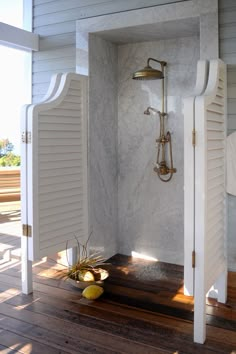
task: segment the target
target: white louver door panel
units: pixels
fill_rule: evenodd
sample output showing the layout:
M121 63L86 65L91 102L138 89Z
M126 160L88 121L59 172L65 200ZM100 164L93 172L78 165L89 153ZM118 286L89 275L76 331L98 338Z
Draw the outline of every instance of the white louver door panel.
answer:
M27 222L32 228L32 237L28 237L28 256L30 260L35 260L76 245L76 237L82 242L87 239L87 119L87 77L76 74L71 73L62 75L59 86L52 95L43 102L29 107L27 117L27 130L31 135L31 143L27 144L27 202L28 218Z
M195 308L194 331L195 341L200 342L204 342L205 338L205 299L206 295L212 286L214 286L215 294L219 301L225 302L226 296L226 279L227 275L226 248L226 228L225 205L226 201L225 188L225 166L226 122L226 68L224 63L219 60L210 61L208 84L204 95L196 98L195 107L196 144L195 151L195 247L196 257L195 280Z
M194 135L193 135L195 127L195 101L196 97L203 94L206 88L208 77L208 61L204 60L199 60L197 66L196 84L194 91L194 96L191 96L184 99L184 162L185 160L184 169L184 291L185 295L194 295L194 269L192 266L192 253L194 250L194 242L195 234L194 225L195 216L194 195L195 191L194 187L195 153L195 149L193 139Z

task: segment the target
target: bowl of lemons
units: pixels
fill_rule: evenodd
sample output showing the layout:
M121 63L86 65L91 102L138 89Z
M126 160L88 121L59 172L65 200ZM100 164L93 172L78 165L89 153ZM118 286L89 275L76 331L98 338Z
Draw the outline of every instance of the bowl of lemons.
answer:
M67 277L67 281L72 285L80 289L84 289L89 286L93 285L97 285L98 286L103 287L104 283L104 280L108 278L109 274L109 273L106 269L100 268L86 268L88 269L83 269L76 273L76 278L74 272L70 273Z

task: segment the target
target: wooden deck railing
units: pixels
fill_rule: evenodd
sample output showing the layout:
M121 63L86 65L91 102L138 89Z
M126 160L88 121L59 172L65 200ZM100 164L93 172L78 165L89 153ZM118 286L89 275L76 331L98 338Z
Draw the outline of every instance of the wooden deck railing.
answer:
M20 168L0 168L0 202L3 202L16 201L20 200Z

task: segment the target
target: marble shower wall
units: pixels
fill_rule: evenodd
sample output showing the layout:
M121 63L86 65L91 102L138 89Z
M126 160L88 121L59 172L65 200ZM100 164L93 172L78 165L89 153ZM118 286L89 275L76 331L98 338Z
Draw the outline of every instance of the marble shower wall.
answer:
M162 261L178 264L183 264L184 258L184 188L183 115L183 103L182 98L191 94L195 85L197 61L200 55L199 46L200 48L199 37L190 37L121 45L118 48L118 166L118 248L120 253L129 254L134 251L152 256ZM145 66L148 56L167 61L166 81L167 93L167 107L168 117L166 121L166 127L172 134L174 167L178 169L170 182L166 183L161 182L153 171L153 164L156 159L156 151L155 140L159 133L159 117L155 115L146 116L142 113L149 105L161 110L161 81L138 81L130 79L133 72ZM153 61L153 67L159 67Z
M94 232L94 245L105 250L107 257L118 251L129 255L132 250L150 255L167 262L183 264L184 244L183 219L184 200L183 183L183 129L182 98L193 93L197 60L207 58L218 57L218 35L217 31L218 15L218 0L190 0L171 4L83 19L77 21L76 46L76 68L78 73L87 73L87 67L90 66L90 130L89 145L90 177L89 181L90 193L90 227ZM159 120L154 116L144 116L143 111L149 105L160 108L160 81L147 82L133 81L131 77L132 72L144 66L149 55L168 61L168 112L167 127L172 132L174 165L178 170L172 181L166 184L159 181L153 170L153 163L156 158L155 140L158 134ZM143 42L150 39L156 42ZM117 59L119 68L117 72Z
M89 207L90 213L89 217L90 223L89 227L93 234L91 238L91 247L96 249L102 251L105 257L109 257L113 255L117 252L117 226L118 216L117 185L117 115L117 80L117 46L96 36L91 34L89 37L89 98L89 177Z

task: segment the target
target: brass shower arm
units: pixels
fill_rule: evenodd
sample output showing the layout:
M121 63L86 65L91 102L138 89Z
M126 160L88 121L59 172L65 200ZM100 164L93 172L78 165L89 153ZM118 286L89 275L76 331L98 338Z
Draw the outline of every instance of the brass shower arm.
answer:
M161 66L161 71L163 76L162 79L162 114L164 114L164 68L167 64L168 63L164 61L160 61L154 58L151 57L147 59L147 67L150 67L149 62L152 61L159 63Z
M167 64L168 63L164 61L160 61L154 58L150 58L152 57L148 58L147 62L147 66L150 66L149 63L151 60L156 62L160 64L161 65L161 69L163 73L164 68Z

